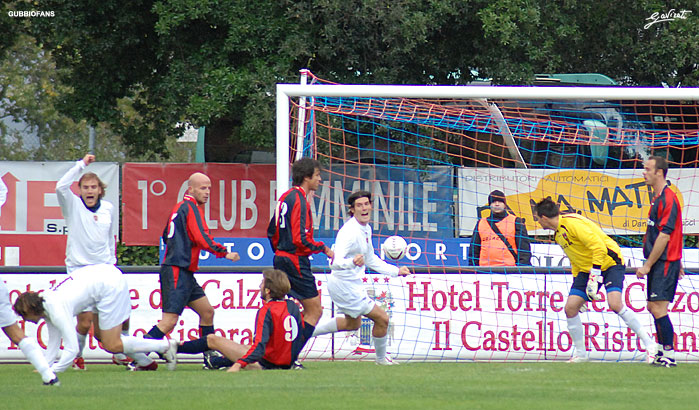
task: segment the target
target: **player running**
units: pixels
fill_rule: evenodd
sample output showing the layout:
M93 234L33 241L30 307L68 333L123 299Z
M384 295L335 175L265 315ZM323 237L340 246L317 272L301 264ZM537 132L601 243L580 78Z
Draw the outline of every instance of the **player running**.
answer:
M405 266L399 268L380 259L375 253L372 242L372 230L370 223L372 210L371 193L367 191L355 191L347 200L351 217L338 232L334 249L334 257L331 261L332 274L328 280L328 291L338 311L344 313L344 317L337 317L317 325L312 336L316 336L341 331L352 331L361 328L361 316L366 316L374 322L372 333L376 355L376 363L382 365L398 364L386 352L389 315L369 297L362 281L367 267L380 273L392 276L406 276L412 272Z

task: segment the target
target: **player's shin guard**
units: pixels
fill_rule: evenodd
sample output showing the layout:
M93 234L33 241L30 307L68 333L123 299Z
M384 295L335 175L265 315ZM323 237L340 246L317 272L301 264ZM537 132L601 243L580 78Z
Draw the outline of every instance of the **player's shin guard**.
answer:
M191 354L202 353L210 349L207 343L207 336L203 336L202 338L186 342L178 346L177 352L180 353Z
M658 332L658 341L662 344L663 348L664 355L668 357L674 358L674 329L668 315L663 316L663 317L655 319L656 328Z
M48 383L57 377L51 369L39 346L33 338L25 337L20 341L19 346L20 349L34 367L40 374L44 383Z
M200 326L200 332L201 338L203 338L205 339L207 335L215 333L215 330L213 325L208 325L204 326Z
M86 344L87 334L82 334L78 332L75 333L77 333L78 343L78 352L77 357L82 357L83 351Z
M333 333L338 331L338 326L336 317L331 319L317 325L312 335L314 337L326 334Z
M123 345L123 352L132 357L137 353L143 353L156 352L163 353L168 349L169 345L168 340L164 339L159 340L147 339L131 336L121 336L121 340Z
M376 361L379 362L385 359L387 347L388 335L386 335L382 337L373 337L374 346L375 346Z
M638 319L634 312L629 309L624 305L618 314L626 324L630 328L631 328L638 337L642 340L644 347L648 350L654 343L651 339L648 333Z
M150 339L162 339L166 336L165 335L155 324L144 337Z
M588 357L587 352L585 346L584 331L583 327L582 322L579 315L577 315L572 318L567 318L567 327L575 348L575 352L574 355L580 357Z

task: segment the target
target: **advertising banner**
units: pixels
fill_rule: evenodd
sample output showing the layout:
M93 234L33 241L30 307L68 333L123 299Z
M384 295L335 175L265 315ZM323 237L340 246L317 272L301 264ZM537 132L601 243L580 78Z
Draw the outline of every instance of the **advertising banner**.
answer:
M642 169L602 169L596 170L542 169L459 168L458 173L459 236L470 236L479 217L489 214L487 199L490 192L500 190L506 195L507 205L515 215L524 219L530 236L548 234L535 221L532 210L535 204L543 198L550 197L560 205L562 211L579 213L598 223L607 234L614 235L645 234L653 190L645 184ZM699 175L695 169L671 169L668 173L668 185L676 193L682 207L683 229L684 234L699 234L699 192L696 188L699 184Z
M501 360L505 361L542 360L567 360L573 353L563 310L572 280L571 274L550 270L537 274L416 274L400 279L368 274L364 279L370 296L390 314L388 351L400 361L453 360ZM241 343L251 343L254 318L260 306L259 287L260 273L197 273L197 278L215 309L215 333ZM580 314L585 330L587 350L593 360L616 361L641 361L645 358L644 345L609 308L603 291L604 300L587 303L588 312ZM676 297L669 307L676 336L676 356L679 361L699 361L699 348L696 341L699 328L694 318L699 310L699 278L689 274L680 283ZM318 337L310 340L301 356L306 359L372 360L374 351L371 335L371 321L366 321L359 330ZM132 303L131 334L142 335L161 318L161 300L157 272L126 272ZM44 290L66 277L64 273L5 273L1 276L6 282L13 302L21 291ZM652 316L645 310L645 282L627 273L621 300L632 310L649 333L654 333ZM187 308L170 337L182 341L197 339L198 317ZM327 275L320 272L317 276L325 320L336 314L327 292ZM0 338L0 359L6 361L24 361L21 351L6 338ZM110 360L111 356L99 348L94 338L90 336L84 355L87 360ZM37 338L41 346L46 344L47 332L45 324L20 323L28 335ZM184 361L192 356L179 355Z
M264 238L277 198L275 165L245 164L153 164L125 163L123 169L123 240L128 245L157 245L163 229L174 206L186 192L188 177L195 172L202 172L208 175L212 182L211 194L207 204L203 206L206 221L212 236L234 238ZM363 189L372 192L374 200L373 228L378 234L382 231L414 237L423 237L440 231L449 238L454 236L452 167L430 167L428 171L375 165L331 166L322 173L323 182L317 192L308 196L313 216L316 237L333 237L348 217L346 199L355 190Z
M0 266L14 266L25 265L42 266L63 265L65 258L65 248L67 227L62 215L55 190L56 183L76 162L38 162L2 161L0 165L0 177L7 188L6 202L0 207ZM95 172L107 186L105 199L118 207L120 190L118 164L97 162L90 165L84 172ZM73 193L78 193L78 185L76 181L72 186ZM117 214L113 223L119 223Z
M127 163L123 167L122 218L123 240L126 245L157 245L173 208L182 198L187 189L189 176L195 172L204 172L211 180L211 193L207 204L203 207L206 221L212 236L227 237L265 237L276 195L275 166L254 164L183 164Z

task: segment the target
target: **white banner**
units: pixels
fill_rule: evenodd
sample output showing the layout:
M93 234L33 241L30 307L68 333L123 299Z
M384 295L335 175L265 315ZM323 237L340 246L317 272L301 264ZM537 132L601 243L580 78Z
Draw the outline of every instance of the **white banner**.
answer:
M535 221L532 211L533 206L542 199L549 196L561 206L561 210L578 212L599 224L606 233L614 235L635 234L644 234L653 191L644 182L641 169L604 169L582 170L560 169L528 169L460 168L458 172L459 236L470 236L479 218L489 215L488 196L493 190L500 190L505 194L508 206L515 215L525 219L529 235L544 235L551 232L542 229ZM699 174L696 169L669 169L668 178L671 188L677 195L682 207L683 229L684 234L699 234Z
M388 311L391 318L388 351L400 361L453 360L567 360L572 353L563 310L572 280L571 274L416 274L403 279L366 275L367 287L378 303ZM252 341L254 319L260 304L258 290L261 274L200 273L196 275L215 309L215 327L218 334L242 343ZM588 303L589 312L581 315L585 328L587 348L592 359L610 361L641 361L646 357L641 342L602 301ZM696 314L699 310L699 278L689 275L681 281L675 301L669 307L677 339L677 359L681 361L699 361ZM324 336L310 340L301 356L307 359L374 360L370 323L365 318L361 330ZM132 300L131 334L142 335L161 318L158 273L126 273ZM651 316L645 309L645 282L627 274L623 295L626 305L635 312L649 333L655 333ZM54 281L60 280L65 274L5 274L1 277L7 282L13 302L21 291L46 289ZM198 316L187 308L171 336L180 341L196 339L198 330ZM0 360L10 361L24 360L20 351L3 334L0 338ZM84 354L87 361L107 361L111 356L99 348L91 336ZM315 275L320 283L324 313L322 320L327 320L333 313L331 300L326 296L326 274ZM20 322L28 334L45 344L47 335L45 326ZM180 355L180 359L187 360L188 355Z
M75 161L65 162L40 162L2 161L0 165L0 175L8 189L8 195L0 214L0 232L4 234L46 234L65 235L67 231L65 221L62 216L55 191L56 182L74 165ZM119 209L119 168L117 163L97 162L90 165L84 172L92 172L98 175L107 186L105 198ZM78 193L77 180L72 186L73 192ZM118 214L114 220L118 224Z
M55 191L56 183L76 162L0 162L0 177L8 188L7 199L0 209L0 265L9 266L57 266L64 264L67 232L67 227L62 215ZM97 174L107 186L105 199L113 204L120 211L115 214L113 223L119 224L118 214L121 210L119 195L119 169L117 163L93 163L85 170ZM78 193L77 181L72 186L73 192Z

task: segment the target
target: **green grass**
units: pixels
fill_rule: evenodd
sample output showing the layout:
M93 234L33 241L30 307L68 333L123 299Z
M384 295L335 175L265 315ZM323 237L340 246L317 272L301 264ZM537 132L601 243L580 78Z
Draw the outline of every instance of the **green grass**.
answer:
M125 409L305 409L464 409L578 409L587 408L624 409L668 409L697 408L699 404L699 390L696 386L698 366L694 364L681 364L676 369L656 368L640 363L412 363L389 367L379 367L370 362L306 362L304 371L248 371L237 374L229 374L223 371L205 371L195 364L180 364L176 372L168 372L163 366L156 372L132 373L113 365L88 364L88 370L84 372L70 370L60 375L62 386L55 388L42 386L38 374L34 373L29 365L0 365L0 396L4 402L0 407L10 409Z

